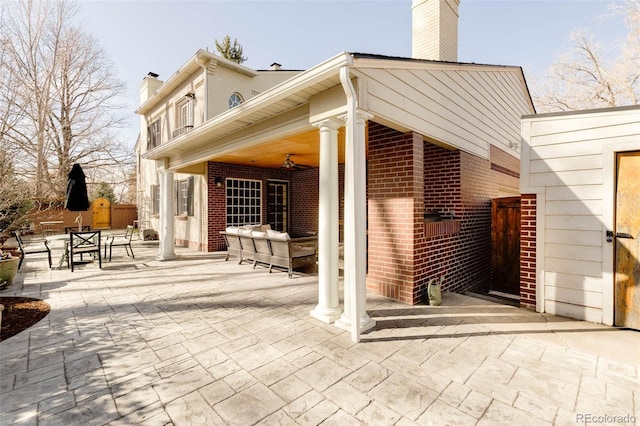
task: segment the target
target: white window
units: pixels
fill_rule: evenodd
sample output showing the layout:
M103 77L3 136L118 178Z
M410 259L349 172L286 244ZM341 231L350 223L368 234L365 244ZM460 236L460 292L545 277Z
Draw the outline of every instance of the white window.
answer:
M194 216L194 177L189 177L188 179L177 181L175 181L175 196L174 200L175 204L175 215Z
M187 99L178 104L177 111L178 115L177 116L177 128L183 128L187 126L193 126L193 99Z
M239 105L243 102L243 98L242 97L239 93L235 92L230 95L228 104L230 109L235 107Z
M226 181L226 204L227 208L226 221L227 226L258 225L262 223L261 216L262 197L261 186L262 182L255 180L236 179L228 178Z

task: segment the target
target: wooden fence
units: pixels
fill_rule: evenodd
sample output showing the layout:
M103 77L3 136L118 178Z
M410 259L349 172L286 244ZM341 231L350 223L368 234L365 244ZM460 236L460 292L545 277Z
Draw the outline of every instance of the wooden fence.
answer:
M66 210L62 205L58 206L51 206L31 214L29 218L31 221L31 229L35 232L42 232L40 222L63 222L55 226L62 232L67 228L73 228L78 226L77 219L80 214L83 226L89 226L93 229L97 228L94 224L94 214L92 209L82 212L74 212ZM123 229L128 225L132 225L137 218L137 206L134 204L111 204L110 209L109 227L102 222L100 228Z

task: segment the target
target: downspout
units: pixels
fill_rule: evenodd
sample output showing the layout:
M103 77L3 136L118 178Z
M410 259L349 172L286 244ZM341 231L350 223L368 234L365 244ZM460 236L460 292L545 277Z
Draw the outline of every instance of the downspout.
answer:
M204 88L203 123L206 123L209 118L208 111L208 103L209 95L208 88L209 84L208 71L208 64L210 60L203 61L202 57L198 56L196 59L197 64L203 69ZM200 245L202 249L202 242L206 242L208 246L209 239L208 214L202 214L200 220ZM193 122L192 124L195 126L195 110L192 116ZM207 171L205 175L205 181L208 179L208 167L206 164ZM207 204L209 196L207 192Z
M350 78L350 70L348 66L342 66L340 69L340 80L344 90L347 100L347 125L346 129L345 158L347 159L354 154L348 152L355 142L357 104L356 93ZM350 257L350 259L345 259L346 268L345 269L345 278L349 280L351 285L349 289L351 317L350 329L352 341L358 343L360 340L360 332L359 303L357 293L356 270L352 267L356 265L356 255L355 250L349 250L345 247L345 257ZM355 244L352 238L350 239L345 237L345 244ZM346 189L353 190L353 186L348 184ZM355 217L355 212L350 213ZM352 200L355 194L351 194ZM350 266L346 261L350 260ZM351 219L353 227L353 217Z
M203 119L203 123L209 119L208 110L208 100L209 96L208 87L208 72L207 74L209 59L203 62L202 56L198 56L196 59L197 64L203 69L204 75L204 94L205 92L204 98L203 115L204 115ZM194 119L195 122L195 116Z

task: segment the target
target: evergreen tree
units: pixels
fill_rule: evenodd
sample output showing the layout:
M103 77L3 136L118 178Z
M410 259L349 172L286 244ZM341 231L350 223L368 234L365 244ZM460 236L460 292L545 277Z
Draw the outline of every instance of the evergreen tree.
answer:
M114 191L111 185L105 182L100 182L94 189L92 195L92 199L100 198L104 198L108 200L112 204L116 202L116 199Z
M220 43L216 38L215 42L216 48L222 57L240 64L246 61L249 58L243 57L243 50L242 45L239 44L235 38L232 43L229 35L226 35Z

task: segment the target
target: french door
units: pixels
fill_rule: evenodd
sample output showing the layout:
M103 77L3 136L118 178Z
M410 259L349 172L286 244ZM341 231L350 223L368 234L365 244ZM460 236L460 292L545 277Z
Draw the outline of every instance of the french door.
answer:
M269 223L272 229L282 232L288 232L289 182L283 181L269 180L267 183L267 223Z

